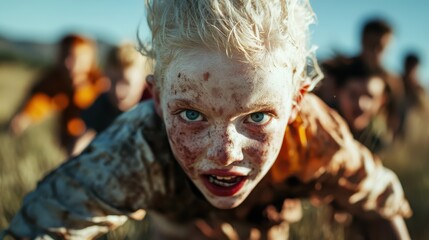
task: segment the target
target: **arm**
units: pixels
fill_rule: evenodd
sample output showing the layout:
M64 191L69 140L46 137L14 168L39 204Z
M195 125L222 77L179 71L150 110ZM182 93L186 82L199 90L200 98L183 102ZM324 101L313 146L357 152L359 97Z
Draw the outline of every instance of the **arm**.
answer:
M305 183L314 183L314 187L311 193L313 197L323 202L330 202L339 209L346 211L367 224L367 233L376 230L384 234L390 232L400 238L407 238L408 234L402 218L411 216L411 211L402 189L400 182L394 173L383 166L379 158L371 153L363 146L354 140L346 124L337 113L333 111L313 95L308 95L303 100L300 115L296 121L291 125L284 144L292 146L291 140L298 142L295 146L299 155L299 166L294 174ZM368 229L371 226L375 226L371 222L384 222L385 229Z
M128 217L141 219L146 208L150 205L155 195L164 194L166 190L162 175L156 169L160 170L159 165L155 158L156 154L143 136L143 129L142 122L152 120L145 117L148 113L139 108L121 118L106 131L99 135L83 153L75 158L70 160L47 176L38 185L35 191L31 192L24 200L22 207L10 224L8 231L10 235L20 238L26 237L31 239L41 236L47 236L76 239L90 239L106 232L124 223Z
M53 110L53 105L51 100L52 92L49 92L49 87L52 88L58 87L49 79L48 71L42 74L39 78L34 81L35 82L26 92L24 99L22 99L19 105L14 112L11 117L7 122L10 133L15 135L19 135L23 132L32 124L43 120L51 114Z

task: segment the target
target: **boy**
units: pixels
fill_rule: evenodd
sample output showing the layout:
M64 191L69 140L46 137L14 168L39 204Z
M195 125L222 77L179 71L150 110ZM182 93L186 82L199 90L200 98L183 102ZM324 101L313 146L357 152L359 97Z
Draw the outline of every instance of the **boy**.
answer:
M93 138L96 134L101 132L111 124L117 116L133 107L140 102L144 100L150 99L150 93L146 85L145 76L149 74L149 69L147 59L137 52L133 43L129 42L125 42L112 48L108 55L107 60L106 73L111 82L111 86L108 92L101 94L89 108L82 112L82 118L86 125L87 129L86 133L79 138L75 146L73 153L80 153L83 149Z
M114 124L99 135L82 154L64 164L45 178L34 192L27 195L22 209L11 222L8 233L17 237L49 236L80 239L92 238L124 223L128 217L141 219L146 212L151 215L158 238L200 239L245 238L287 238L288 223L281 213L275 215L276 209L289 197L313 196L323 200L331 199L338 208L350 212L359 219L382 220L398 228L400 237L407 237L406 229L401 229L402 217L409 215L410 211L397 178L364 148L353 140L343 121L313 96L304 94L317 82L305 74L307 59L312 52L306 47L308 26L314 18L308 1L202 1L154 1L149 3L149 22L153 35L153 56L156 63L154 76L148 78L154 101L145 102L117 119Z
M352 62L340 56L322 65L327 78L331 78L335 85L335 91L331 94L337 97L331 103L332 107L342 116L347 123L354 138L360 142L373 152L378 152L389 143L389 132L386 125L382 119L382 110L390 91L382 77L382 73L374 70L369 70L360 62Z
M107 90L108 81L100 72L97 65L95 42L88 38L77 34L68 34L62 38L59 44L58 58L55 65L46 71L30 90L27 97L9 123L10 131L15 135L19 135L30 126L43 120L54 114L59 114L57 130L59 144L68 154L72 152L73 147L77 139L85 132L86 127L81 118L82 111L90 106L97 97L103 92Z

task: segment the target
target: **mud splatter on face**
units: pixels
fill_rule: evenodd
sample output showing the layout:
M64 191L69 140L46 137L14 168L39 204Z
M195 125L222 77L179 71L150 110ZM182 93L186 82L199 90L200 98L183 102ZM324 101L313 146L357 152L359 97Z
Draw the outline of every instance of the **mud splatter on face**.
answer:
M209 72L205 72L203 75L203 77L204 81L208 81L210 76L210 73Z
M222 93L220 88L218 87L215 87L211 88L211 94L215 97L221 97Z
M259 181L263 178L274 162L280 149L284 132L288 121L292 104L293 89L284 78L286 74L286 69L267 66L257 69L238 61L234 62L222 53L198 50L193 50L191 54L181 55L172 62L166 73L162 96L162 104L163 118L168 135L171 148L177 161L186 173L211 204L219 208L230 208L238 206L250 193ZM207 176L219 173L223 176L228 177L238 173L246 179L238 191L226 196L219 196L207 186ZM203 69L203 81L200 80Z

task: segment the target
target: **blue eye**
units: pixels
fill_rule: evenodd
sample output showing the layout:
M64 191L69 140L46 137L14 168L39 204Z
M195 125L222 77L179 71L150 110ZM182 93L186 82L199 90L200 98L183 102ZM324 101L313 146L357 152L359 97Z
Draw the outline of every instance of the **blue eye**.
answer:
M260 122L264 119L265 115L263 113L259 112L255 113L253 113L250 115L250 119L254 122L260 123L258 122Z
M261 125L267 123L271 118L268 114L261 112L258 112L250 114L247 120L249 122Z
M200 112L193 110L185 110L180 113L181 118L187 121L193 122L194 121L201 121L203 118Z

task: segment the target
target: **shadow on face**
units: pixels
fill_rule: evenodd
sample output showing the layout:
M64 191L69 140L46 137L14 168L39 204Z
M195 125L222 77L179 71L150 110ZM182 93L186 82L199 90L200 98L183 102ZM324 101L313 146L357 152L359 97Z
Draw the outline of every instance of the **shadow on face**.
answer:
M139 64L133 64L133 65L121 67L113 67L108 70L107 73L112 85L109 94L111 99L120 111L127 111L135 105L140 101L146 85L144 67Z
M385 92L386 86L384 81L379 76L371 76L373 77L361 78L350 78L345 85L338 89L338 101L339 111L343 116L353 132L359 131L368 126L371 120L381 109L385 100Z
M385 34L377 33L368 33L365 37L364 35L362 49L363 47L363 54L366 58L367 59L371 59L377 64L381 64L382 58L385 52L385 51L391 40L392 36L390 33L383 33Z

